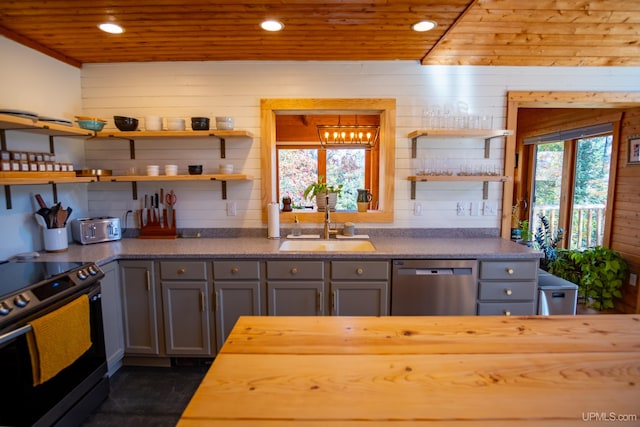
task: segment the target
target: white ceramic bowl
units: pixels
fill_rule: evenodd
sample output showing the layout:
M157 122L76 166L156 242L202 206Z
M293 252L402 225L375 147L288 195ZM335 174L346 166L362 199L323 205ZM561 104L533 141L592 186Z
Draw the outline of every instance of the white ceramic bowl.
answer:
M172 176L178 175L178 165L166 165L164 166L165 170L165 175Z
M219 172L222 174L232 174L234 169L234 168L233 164L221 164L219 167Z
M146 169L148 177L149 176L158 176L159 174L159 166L157 165L147 165Z
M216 119L216 128L220 130L233 130L234 126L234 119L233 117L223 116L217 116Z
M186 127L185 124L185 120L180 118L167 118L167 129L171 131L184 131Z
M159 116L146 116L145 119L145 130L150 131L158 131L162 130L162 118Z

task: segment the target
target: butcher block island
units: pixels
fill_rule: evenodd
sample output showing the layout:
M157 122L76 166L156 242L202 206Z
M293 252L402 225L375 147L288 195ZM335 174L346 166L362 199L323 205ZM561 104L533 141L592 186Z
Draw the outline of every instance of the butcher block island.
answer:
M594 425L614 424L639 425L640 416L640 315L599 315L587 316L504 317L500 316L351 317L241 317L179 421L178 427L207 426L331 426L445 425L449 426Z

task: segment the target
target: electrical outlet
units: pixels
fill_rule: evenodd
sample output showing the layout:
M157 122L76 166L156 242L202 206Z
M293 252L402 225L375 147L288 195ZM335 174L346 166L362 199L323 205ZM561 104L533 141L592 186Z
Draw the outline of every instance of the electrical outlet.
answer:
M228 201L226 207L227 212L227 216L236 216L236 202L234 201Z
M421 216L422 214L422 206L420 202L415 202L414 205L414 216Z
M473 216L477 216L480 214L479 211L480 210L479 207L480 203L478 202L471 202L470 205L470 215Z
M484 206L483 215L488 216L496 216L497 214L497 206L496 202L484 201Z
M457 205L457 216L465 216L466 214L466 202L458 202Z
M636 286L637 284L637 274L633 273L630 273L629 276L629 285L632 286Z

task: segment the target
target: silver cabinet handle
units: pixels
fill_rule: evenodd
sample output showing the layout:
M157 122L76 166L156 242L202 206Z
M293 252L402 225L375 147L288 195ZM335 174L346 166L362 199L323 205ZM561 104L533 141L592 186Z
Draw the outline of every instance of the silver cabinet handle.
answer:
M504 291L506 295L511 296L512 294L512 290L510 289L505 289L505 291Z
M356 269L356 274L358 275L362 275L364 272L363 268L360 268L360 267Z
M151 284L150 271L148 270L145 271L146 275L146 285L147 291L150 291L151 287Z

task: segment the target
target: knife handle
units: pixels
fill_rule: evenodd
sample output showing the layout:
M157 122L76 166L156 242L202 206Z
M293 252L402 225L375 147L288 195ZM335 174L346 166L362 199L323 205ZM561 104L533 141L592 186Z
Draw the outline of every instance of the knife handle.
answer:
M35 194L35 197L38 204L40 208L47 208L47 206L42 197L40 194Z

